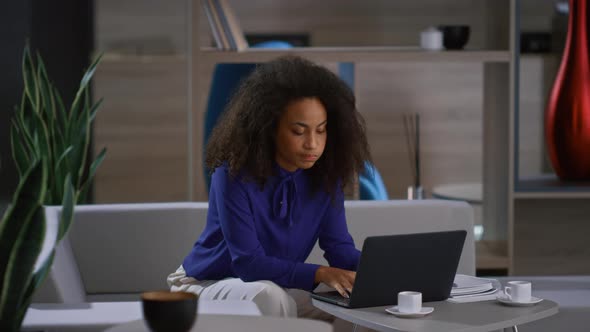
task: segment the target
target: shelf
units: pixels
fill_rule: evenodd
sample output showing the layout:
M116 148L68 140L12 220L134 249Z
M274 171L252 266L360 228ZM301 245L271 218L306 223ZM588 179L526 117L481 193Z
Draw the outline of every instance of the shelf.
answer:
M548 52L546 53L525 53L520 55L521 59L557 59L561 59L562 54L560 53L552 53Z
M101 62L120 63L141 63L145 64L156 63L182 63L187 61L187 58L185 54L129 54L113 52L106 52L102 54Z
M222 51L212 48L202 48L199 56L202 60L213 63L224 62L228 63L235 62L260 62L270 60L282 55L291 54L302 56L314 61L355 62L388 62L392 61L421 62L501 62L508 63L510 59L510 52L505 50L471 50L449 51L427 51L417 47L302 47L287 49L261 49L253 48L242 51Z
M535 177L523 178L516 183L514 197L521 199L529 199L572 198L590 198L590 181L580 182L562 182L553 174L546 174Z

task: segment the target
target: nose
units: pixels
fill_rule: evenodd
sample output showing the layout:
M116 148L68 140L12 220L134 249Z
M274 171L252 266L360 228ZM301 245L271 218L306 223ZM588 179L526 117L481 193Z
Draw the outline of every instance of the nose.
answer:
M305 142L304 143L304 148L306 149L313 150L313 149L317 148L318 142L318 138L315 133L310 133L306 138Z

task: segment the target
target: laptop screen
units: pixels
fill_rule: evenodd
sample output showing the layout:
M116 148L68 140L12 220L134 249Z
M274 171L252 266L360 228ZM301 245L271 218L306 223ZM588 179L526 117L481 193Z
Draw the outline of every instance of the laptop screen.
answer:
M449 297L453 282L459 262L467 232L463 230L451 231L379 236L367 237L364 242L359 266L348 306L352 308L391 305L397 304L397 294L402 291L413 291L422 292L423 302L444 300ZM313 298L322 299L320 295Z

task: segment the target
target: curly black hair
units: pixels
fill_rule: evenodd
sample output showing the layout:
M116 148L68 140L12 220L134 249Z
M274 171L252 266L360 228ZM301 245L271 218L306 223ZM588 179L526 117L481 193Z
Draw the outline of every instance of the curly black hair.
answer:
M206 148L205 164L211 171L226 162L231 175L243 174L263 186L269 176L274 175L275 169L275 139L280 117L289 103L305 98L317 98L323 105L327 112L327 140L323 154L311 168L305 171L310 175L313 186L317 189L322 188L333 195L338 184L345 186L352 183L355 176L364 170L365 161L372 161L366 136L365 121L357 109L354 94L346 84L328 69L298 56L283 56L259 66L244 80L230 101L220 121L214 129Z

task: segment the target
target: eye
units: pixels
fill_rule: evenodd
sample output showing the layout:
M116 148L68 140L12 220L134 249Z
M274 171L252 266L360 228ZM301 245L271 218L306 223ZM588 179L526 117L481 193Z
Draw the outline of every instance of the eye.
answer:
M322 134L326 132L326 128L324 127L323 128L319 128L315 131L319 134Z
M297 136L301 136L305 133L299 131L293 130L292 133Z

